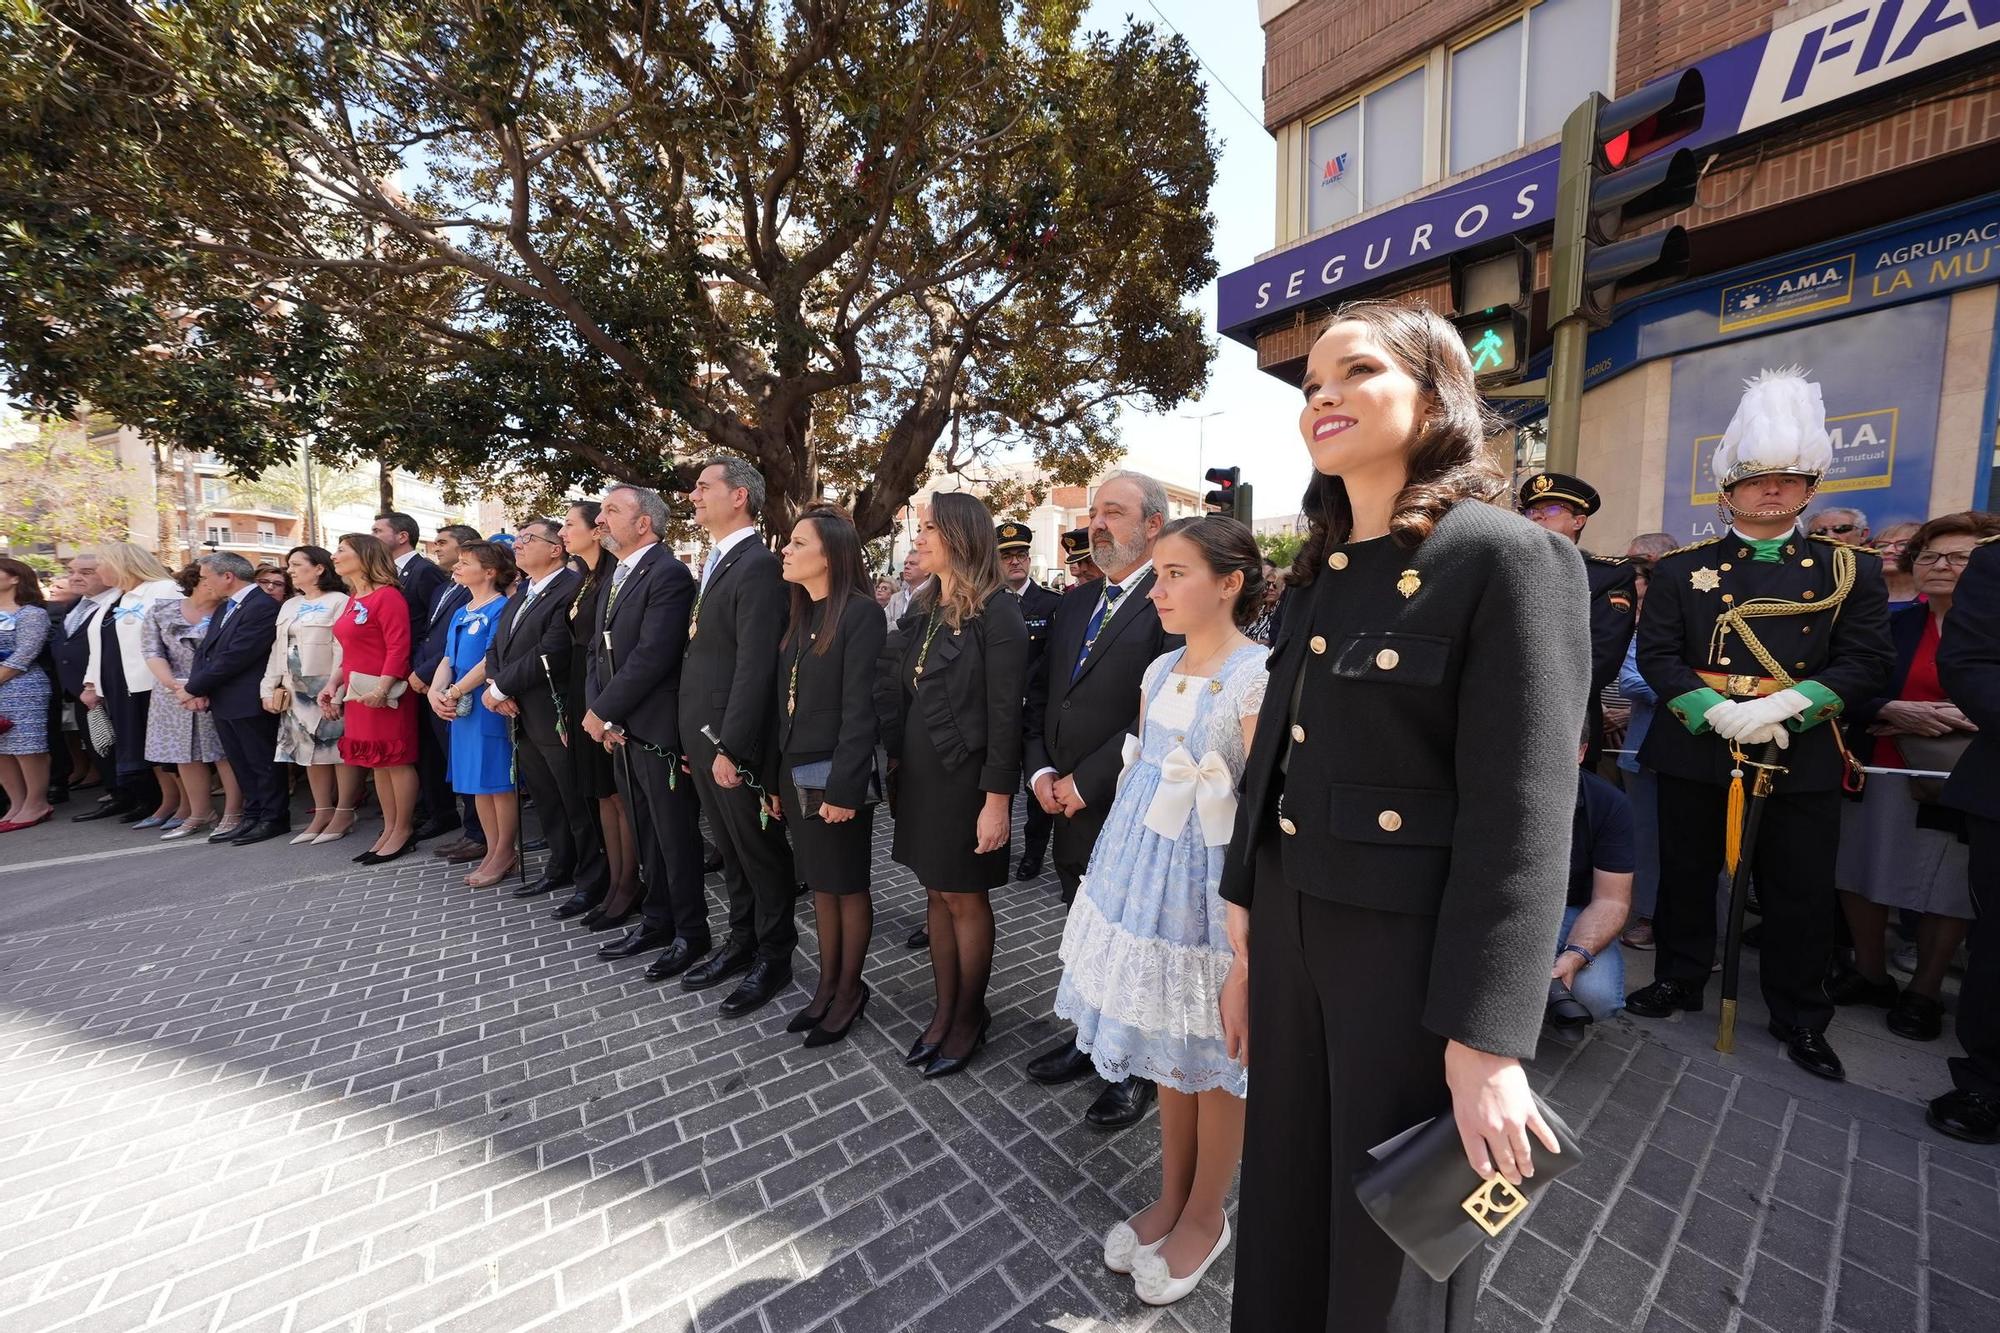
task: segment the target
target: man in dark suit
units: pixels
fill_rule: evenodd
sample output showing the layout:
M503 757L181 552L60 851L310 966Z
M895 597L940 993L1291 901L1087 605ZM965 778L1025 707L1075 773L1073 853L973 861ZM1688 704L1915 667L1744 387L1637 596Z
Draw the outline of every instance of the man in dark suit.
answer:
M1152 547L1166 521L1167 491L1157 480L1133 472L1116 472L1098 485L1089 522L1092 557L1105 576L1065 595L1054 614L1046 649L1029 684L1024 765L1037 800L1056 820L1053 851L1064 903L1072 902L1116 790L1124 739L1137 721L1143 673L1153 660L1182 641L1165 633L1148 595L1153 585ZM1155 1093L1149 1080L1129 1078L1108 1086L1088 1110L1086 1120L1102 1128L1121 1128L1139 1120ZM1091 1058L1070 1042L1029 1062L1027 1073L1041 1083L1068 1082L1092 1070Z
M1954 1088L1930 1102L1926 1116L1932 1127L1954 1138L1981 1144L2000 1143L2000 541L1989 538L1976 548L1955 589L1947 624L1936 654L1940 680L1950 699L1978 728L1944 788L1943 803L1966 813L1971 845L1969 875L1976 915L1968 939L1968 960L1959 994L1955 1031L1965 1055L1948 1061Z
M1595 488L1581 478L1545 471L1527 478L1519 490L1519 512L1537 524L1577 544L1584 558L1590 591L1590 623L1592 647L1591 693L1586 723L1589 740L1583 766L1594 768L1603 746L1602 691L1618 677L1633 635L1637 605L1636 570L1626 557L1607 557L1581 551L1580 538L1589 518L1601 509L1601 497Z
M478 821L474 797L455 795L449 781L450 725L426 705L420 735L429 737L437 762L433 771L423 770L420 738L420 773L423 800L431 815L419 824L416 837L423 839L461 828L464 834L457 842L435 848L433 854L453 864L476 862L486 857L486 841ZM412 668L408 680L411 689L427 700L430 684L448 649L450 628L455 614L470 602L470 591L451 577L463 545L481 540L478 531L465 524L442 525L431 547L443 580L424 618L412 621Z
M453 586L447 573L422 555L419 527L415 519L406 513L390 512L376 515L370 532L386 546L397 571L409 613L413 653L423 639L439 597ZM445 753L437 731L425 722L418 723L418 756L419 796L415 837L421 841L460 827L449 786ZM417 689L428 688L428 675Z
M224 597L213 612L209 630L197 644L190 676L174 693L184 707L210 712L244 798L241 825L230 835L211 835L208 841L246 846L290 832L287 796L275 759L278 718L264 709L260 685L275 637L278 604L254 584L254 566L239 554L220 552L200 558L202 585Z
M682 983L687 990L705 989L740 971L746 977L720 1007L725 1017L746 1014L764 1005L789 982L796 931L793 914L798 885L791 851L782 828L764 818L761 793L746 780L743 765L750 765L758 787L777 793L778 775L754 770L771 751L773 685L788 606L778 561L757 537L756 521L765 500L764 478L745 460L727 456L703 464L689 493L696 519L711 541L689 627L680 698L680 723L690 768L722 860L729 897L730 932L725 944L687 973Z
M1818 387L1788 372L1768 372L1752 382L1710 464L1732 522L1722 535L1660 556L1653 567L1636 650L1637 666L1662 703L1638 759L1658 774L1661 869L1655 920L1656 981L1628 996L1627 1011L1648 1019L1701 1010L1716 951L1716 883L1725 863L1729 794L1738 754L1754 757L1777 745L1775 788L1764 800L1752 866L1765 917L1759 976L1772 1030L1796 1065L1822 1078L1844 1079L1844 1068L1824 1035L1834 1009L1823 982L1834 952L1834 882L1846 755L1835 720L1844 709L1885 691L1895 664L1879 557L1800 532L1796 522L1832 459Z
M667 506L657 491L620 485L605 494L599 520L618 563L591 641L588 706L582 722L590 742L611 746L615 779L632 815L644 888L643 920L620 939L599 949L600 956L623 959L658 947L665 950L646 971L650 981L683 974L710 948L707 905L702 883L699 813L694 787L679 765L684 745L679 706L690 608L695 600L694 579L659 539L667 522ZM629 905L608 901L604 915L617 920Z
M85 552L72 558L69 572L73 602L63 616L61 636L52 635L57 693L73 717L80 746L86 754L95 755L81 698L89 654L89 642L109 604L117 599L117 592L102 580L97 556ZM72 822L83 822L112 815L129 806L130 797L118 783L114 765L107 756L97 756L100 761L95 766L104 789L95 808L71 816ZM62 739L63 732L51 731L51 743Z
M1031 578L1032 531L1025 524L1008 520L997 525L996 538L1000 568L1005 587L1018 598L1029 637L1028 677L1032 680L1037 663L1044 654L1054 613L1061 597ZM1024 827L1023 852L1014 878L1030 882L1042 873L1044 859L1053 826L1053 815L1030 795Z
M589 744L587 737L567 737L561 720L565 697L583 683L570 681L572 644L566 612L582 579L565 565L559 525L539 517L520 524L512 546L524 585L511 596L496 625L487 656L487 703L492 710L516 719L516 753L519 778L534 802L550 854L541 878L514 891L516 897L530 897L574 884L594 899L601 899L608 885L608 862L589 803L566 778L569 771L568 744Z

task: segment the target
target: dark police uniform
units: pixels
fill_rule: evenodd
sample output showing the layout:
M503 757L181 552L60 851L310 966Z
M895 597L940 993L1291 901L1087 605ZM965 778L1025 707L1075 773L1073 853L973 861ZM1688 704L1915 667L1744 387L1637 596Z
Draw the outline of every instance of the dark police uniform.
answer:
M1633 634L1637 609L1636 571L1625 557L1600 556L1585 551L1583 555L1590 596L1591 691L1587 721L1589 751L1584 762L1593 766L1603 743L1601 692L1619 676ZM1556 501L1567 505L1589 518L1601 509L1601 497L1595 488L1577 477L1545 471L1527 479L1519 490L1519 508L1524 512L1532 506Z
M1638 1013L1670 1007L1697 1010L1716 955L1716 885L1724 860L1732 745L1712 732L1703 715L1724 698L1760 697L1790 686L1813 700L1809 709L1785 725L1792 734L1761 822L1752 868L1764 910L1761 989L1775 1024L1822 1033L1833 1012L1822 983L1834 944L1834 873L1846 759L1835 719L1846 706L1880 695L1889 684L1894 662L1880 560L1871 553L1795 532L1756 546L1732 530L1722 536L1670 552L1655 563L1638 638L1637 665L1671 716L1658 717L1642 746L1640 762L1658 773L1661 864L1655 928L1658 980L1677 982L1689 993L1679 999L1648 986L1627 1003Z
M1062 596L1036 582L1031 578L1016 595L1028 634L1028 679L1033 680L1037 663L1045 651L1054 612ZM1027 801L1023 837L1023 850L1017 879L1031 879L1039 875L1055 820L1029 792ZM1026 524L1007 520L996 526L997 549L1003 556L1011 550L1026 550L1032 548L1032 531ZM1023 788L1027 791L1025 770Z
M1976 1142L1993 1142L2000 1129L2000 1010L2000 542L1990 538L1980 544L1958 582L1937 659L1940 678L1949 697L1979 729L1954 769L1942 795L1944 804L1967 813L1971 836L1970 883L1976 913L1968 942L1968 961L1959 995L1955 1030L1965 1054L1948 1061L1958 1097L1949 1093L1930 1104L1929 1123L1942 1131Z
M1468 1327L1481 1265L1465 1264L1448 1284L1432 1283L1369 1218L1351 1184L1369 1148L1452 1106L1442 1066L1447 1038L1487 1052L1527 1058L1535 1051L1566 891L1576 792L1575 748L1589 687L1583 565L1572 544L1492 505L1459 502L1414 550L1389 537L1329 546L1310 585L1290 590L1219 893L1251 911L1250 1036L1255 1085L1246 1120L1233 1326L1237 1330L1437 1330Z

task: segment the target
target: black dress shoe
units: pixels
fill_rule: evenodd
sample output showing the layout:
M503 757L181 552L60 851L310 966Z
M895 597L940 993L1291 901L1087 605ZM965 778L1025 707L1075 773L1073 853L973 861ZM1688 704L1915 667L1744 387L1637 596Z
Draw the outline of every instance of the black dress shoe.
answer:
M720 1013L726 1017L736 1017L748 1014L762 1007L791 981L791 972L788 964L760 958L753 963L742 982L721 1004Z
M1090 1055L1080 1050L1072 1041L1032 1059L1026 1066L1026 1074L1034 1081L1048 1085L1067 1083L1094 1071L1094 1065Z
M1041 855L1028 854L1021 858L1014 877L1016 881L1024 882L1034 880L1042 874L1044 862Z
M1916 1041L1936 1040L1942 1034L1944 1007L1939 1000L1905 989L1884 1017L1887 1027L1899 1036Z
M596 951L599 957L610 959L624 959L655 949L662 948L673 941L671 930L648 926L642 922L618 940L604 944Z
M563 877L545 876L532 883L521 886L512 891L512 896L518 898L528 898L542 895L570 885L571 881Z
M578 893L561 903L551 914L551 918L557 920L565 920L580 916L587 916L596 910L584 894Z
M1844 1080L1844 1066L1822 1033L1806 1028L1789 1026L1773 1020L1768 1027L1771 1034L1785 1043L1788 1056L1799 1067L1817 1076L1836 1081Z
M71 816L71 822L88 822L121 816L135 808L131 803L115 801L101 802L91 810Z
M646 970L645 979L651 982L665 981L685 973L706 951L705 947L697 947L684 939L676 938Z
M607 913L601 905L587 915L585 919L589 930L595 934L621 928L639 914L636 907L614 915Z
M845 1039L851 1029L865 1011L870 992L864 982L861 999L849 1021L837 1030L828 1029L823 1022L813 1027L803 1042L803 1048L817 1048L833 1044Z
M425 841L462 828L462 821L456 817L448 820L426 820L417 827L413 835L413 841Z
M246 826L231 837L230 842L233 846L247 846L291 833L290 823L273 820L265 820Z
M903 1058L904 1065L912 1067L926 1066L938 1056L940 1042L926 1042L920 1033Z
M145 817L145 812L135 807L118 813L115 817L120 824L137 822Z
M991 1020L990 1014L982 1023L972 1047L963 1056L947 1056L941 1052L923 1068L922 1077L927 1080L951 1076L959 1073L969 1067L986 1042Z
M1870 1005L1887 1009L1895 1005L1901 992L1894 979L1886 976L1878 981L1871 980L1857 970L1844 967L1826 981L1825 990L1828 997L1835 1005Z
M1701 991L1679 980L1662 979L1628 995L1626 999L1626 1009L1635 1015L1648 1018L1665 1018L1676 1012L1699 1012L1704 1005Z
M1968 1142L1987 1145L2000 1143L2000 1099L1961 1089L1955 1089L1931 1101L1927 1109L1926 1120L1933 1128L1948 1136Z
M703 845L703 874L720 872L724 867L723 859L720 853L712 843L704 840Z
M539 837L525 841L521 850L525 853L539 852L547 850L548 845L545 839Z
M691 992L712 988L737 972L747 971L755 960L754 952L751 948L726 945L711 953L682 976L682 988Z
M904 943L906 948L913 950L928 949L930 942L930 935L927 926L920 926L907 937Z
M1085 1118L1089 1124L1102 1129L1122 1129L1139 1121L1158 1094L1152 1081L1137 1077L1129 1077L1118 1082L1109 1084L1086 1111Z

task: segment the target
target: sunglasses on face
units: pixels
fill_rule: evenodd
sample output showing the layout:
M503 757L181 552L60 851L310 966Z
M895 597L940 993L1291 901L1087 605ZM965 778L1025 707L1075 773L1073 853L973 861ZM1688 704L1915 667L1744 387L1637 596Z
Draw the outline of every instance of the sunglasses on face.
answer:
M1845 535L1857 531L1858 525L1850 523L1833 525L1818 525L1810 529L1814 535Z

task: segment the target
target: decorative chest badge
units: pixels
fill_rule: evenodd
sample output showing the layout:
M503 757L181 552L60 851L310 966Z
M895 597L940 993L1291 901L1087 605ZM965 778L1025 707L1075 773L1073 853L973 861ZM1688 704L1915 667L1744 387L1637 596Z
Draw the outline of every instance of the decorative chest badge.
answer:
M1419 590L1421 586L1421 579L1417 571L1413 569L1406 569L1401 574L1396 585L1398 592L1406 599L1412 598Z
M1719 588L1721 580L1719 571L1710 567L1703 567L1692 571L1690 578L1691 586L1697 591L1705 592L1714 591Z

